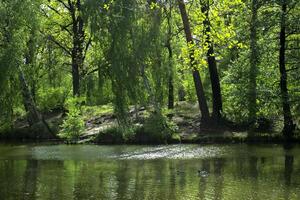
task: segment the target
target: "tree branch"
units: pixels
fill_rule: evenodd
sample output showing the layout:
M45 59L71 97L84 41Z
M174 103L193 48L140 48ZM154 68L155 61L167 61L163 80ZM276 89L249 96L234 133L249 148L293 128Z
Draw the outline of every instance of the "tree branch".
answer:
M48 8L53 11L57 14L61 16L62 16L60 12L56 9L49 5L47 5Z
M66 47L59 43L59 42L55 40L53 36L49 35L48 39L52 41L54 43L59 47L65 51L68 55L72 56L71 50L70 50Z
M91 45L92 39L91 37L90 37L85 47L83 59L83 62L85 60L89 46Z
M71 7L69 6L61 0L55 0L59 2L66 8L70 11L71 9ZM68 1L69 3L70 6L70 0Z

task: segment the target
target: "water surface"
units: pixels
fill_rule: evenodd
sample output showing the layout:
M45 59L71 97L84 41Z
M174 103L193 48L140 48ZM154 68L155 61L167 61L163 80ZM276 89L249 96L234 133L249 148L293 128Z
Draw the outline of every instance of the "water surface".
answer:
M130 200L140 199L159 200L217 199L234 200L266 200L271 199L300 200L300 147L296 146L286 149L279 145L179 145L157 146L125 146L67 145L14 145L0 144L0 199L6 200L15 199L42 200L51 199L55 200L74 199L78 200L95 199L107 199Z

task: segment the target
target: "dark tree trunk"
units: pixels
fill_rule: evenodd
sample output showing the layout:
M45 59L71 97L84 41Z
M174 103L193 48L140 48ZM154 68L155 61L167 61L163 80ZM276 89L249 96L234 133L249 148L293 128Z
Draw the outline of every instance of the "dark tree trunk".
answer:
M172 18L172 4L170 3L169 11L167 14L168 32L166 47L168 49L169 57L169 68L168 93L168 109L173 109L174 107L174 92L173 75L173 53L171 45L172 33L171 16Z
M257 19L258 5L258 1L256 0L252 0L251 7L251 15L250 36L250 61L249 82L249 87L248 98L249 102L248 106L249 116L249 121L252 125L256 120L257 106L256 99L257 101L257 82L256 82L258 70L259 59L257 43Z
M72 78L73 92L73 96L80 96L80 81L79 68L76 57L72 52Z
M206 17L204 21L203 22L205 29L206 42L208 46L207 56L207 60L209 69L211 84L212 89L213 105L212 119L216 122L219 122L221 118L222 110L222 99L220 83L217 66L216 60L214 54L214 45L212 40L210 36L211 28L211 26L209 16L209 2L207 1L204 6L203 4L202 7L202 13L204 13Z
M280 78L280 86L281 96L282 106L284 118L284 124L283 133L285 137L289 138L293 136L294 126L290 107L288 90L287 81L287 75L285 63L285 55L286 35L286 23L287 5L285 1L286 0L282 0L281 7L281 15L280 28L281 26L280 33L280 53L279 58Z
M168 83L168 109L173 109L174 107L174 93L173 76L173 64L172 66L173 53L171 47L170 41L168 41L167 48L168 48L169 56L169 69L170 67L169 71L170 71Z
M83 66L84 54L83 56L84 49L83 51L85 33L84 32L84 23L80 13L81 11L81 4L80 0L77 0L76 5L70 4L70 12L72 17L73 29L72 27L73 35L73 44L71 56L72 56L72 74L73 94L75 96L80 96L80 70L82 70Z
M197 98L199 106L202 116L202 121L209 121L209 112L205 95L201 79L201 77L198 70L195 66L194 54L194 50L192 48L190 51L190 64L193 70L193 77L196 90ZM183 24L187 42L189 44L193 43L192 33L191 33L189 21L188 16L186 12L186 9L185 4L183 0L177 0L179 7Z
M168 83L169 90L168 91L168 109L174 109L174 88L173 81L173 77L174 76L170 75Z

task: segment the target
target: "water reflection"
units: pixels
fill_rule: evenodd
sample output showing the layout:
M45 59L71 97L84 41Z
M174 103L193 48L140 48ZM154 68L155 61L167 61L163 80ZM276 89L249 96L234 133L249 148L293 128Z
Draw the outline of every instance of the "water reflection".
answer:
M25 200L30 200L35 198L37 188L38 170L38 161L36 160L28 160L26 166L24 174L24 187L23 191L24 197Z
M234 200L246 200L251 199L255 200L280 199L292 200L300 199L300 160L298 156L300 152L299 147L284 149L280 147L257 147L239 146L239 148L233 147L228 156L213 157L186 159L166 159L162 158L149 160L137 159L114 159L84 160L62 159L58 160L28 159L4 159L0 159L0 199L23 199L27 200L62 199L72 199L76 200L87 199L105 199L128 200L151 199L164 200L207 199L219 200L223 199ZM124 149L117 147L119 154L124 156ZM135 148L134 155L144 156ZM172 149L173 153L180 150L173 147L163 149ZM156 150L151 147L151 151L156 154L160 149ZM184 149L195 149L195 145Z
M209 177L201 176L201 174L200 174L199 189L199 198L202 200L206 199L205 196L206 187L207 183L207 178ZM201 168L200 173L202 172L207 172L207 175L209 175L211 171L210 170L210 160L202 160L202 164Z
M291 152L293 148L294 147L290 145L286 146L285 144L284 149L285 153L284 166L284 173L285 187L286 185L285 190L284 199L286 200L290 199L290 195L291 191L290 189L292 181L292 176L294 168L294 157Z
M218 200L222 199L223 185L224 181L223 170L225 166L225 159L219 158L221 159L215 159L214 162L214 174L216 178L214 186L214 191L215 195L214 199L217 200Z

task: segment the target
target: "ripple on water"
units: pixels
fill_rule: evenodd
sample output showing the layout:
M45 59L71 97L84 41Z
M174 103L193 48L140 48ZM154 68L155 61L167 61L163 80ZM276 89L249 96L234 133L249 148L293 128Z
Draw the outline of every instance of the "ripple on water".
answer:
M40 146L32 147L30 153L32 158L36 159L45 160L90 160L113 159L119 159L123 160L130 159L141 160L164 159L182 159L205 158L210 158L214 157L223 156L225 152L228 153L226 147L218 146L211 146L189 145L176 145L142 146L102 146L88 145L78 146L59 145L55 146Z
M275 147L276 148L264 147L254 148L250 146L242 145L181 145L176 145L141 146L123 145L108 146L86 145L50 145L24 146L11 147L10 151L6 152L8 149L2 148L0 152L5 152L0 155L0 159L27 159L29 158L39 160L90 160L115 159L123 160L130 159L142 160L165 159L201 159L221 157L241 157L254 156L258 154L264 157L277 157L282 155L283 151L281 148Z
M114 158L121 159L138 159L143 160L160 159L164 158L165 159L184 159L201 158L205 158L214 157L222 155L223 149L219 147L208 146L188 145L170 145L166 146L150 147L145 147L132 152L128 152L118 155L111 156Z

